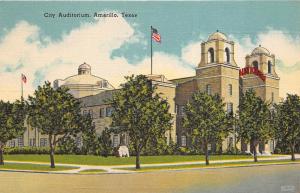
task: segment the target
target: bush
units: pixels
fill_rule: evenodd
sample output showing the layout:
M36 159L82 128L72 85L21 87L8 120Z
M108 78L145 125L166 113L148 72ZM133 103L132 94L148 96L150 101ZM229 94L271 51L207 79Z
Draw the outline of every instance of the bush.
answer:
M4 149L4 153L7 154L49 154L49 147L5 147Z

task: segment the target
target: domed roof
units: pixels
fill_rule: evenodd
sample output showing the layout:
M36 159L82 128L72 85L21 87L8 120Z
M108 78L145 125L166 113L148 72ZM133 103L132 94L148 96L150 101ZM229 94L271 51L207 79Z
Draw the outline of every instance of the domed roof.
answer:
M260 47L256 47L252 52L252 55L257 54L265 54L270 55L270 52L265 48L260 45L258 46Z
M223 33L222 33L217 30L218 31L214 33L209 36L208 40L227 40L227 36Z
M97 85L101 84L98 82L106 81L106 80L99 77L87 74L82 74L84 75L76 75L69 77L64 80L64 85Z
M88 64L84 62L84 63L79 66L78 69L91 69L91 66Z

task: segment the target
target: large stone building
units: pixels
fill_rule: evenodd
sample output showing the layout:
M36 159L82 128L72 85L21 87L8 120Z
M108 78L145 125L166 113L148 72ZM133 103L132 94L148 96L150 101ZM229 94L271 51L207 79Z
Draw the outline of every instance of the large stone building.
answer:
M192 141L188 138L188 134L182 123L182 119L184 115L184 107L194 92L200 90L209 94L219 94L226 104L225 110L229 113L234 113L238 110L240 95L249 89L253 89L259 97L268 102L273 103L279 102L279 78L276 73L275 64L275 56L271 54L267 49L260 46L254 49L251 54L245 57L245 67L241 69L235 60L235 49L234 42L229 40L225 34L218 31L209 36L207 41L201 43L201 50L198 51L202 58L195 70L195 76L180 78L171 80L167 80L164 75L148 75L148 77L157 88L157 92L163 97L167 99L170 105L170 112L174 117L172 129L165 134L168 144L171 140L182 146L189 146ZM117 90L106 80L91 74L91 67L85 63L79 66L77 75L71 76L63 80L54 80L54 87L65 86L70 89L70 93L80 100L82 105L82 113L91 115L96 128L97 135L100 135L104 129L111 126L111 117L112 109L108 101ZM9 146L44 146L47 142L47 138L43 136L35 129L28 129L23 136L8 143ZM226 151L235 145L243 151L250 151L249 145L242 142L237 143L235 134L230 134L220 145L222 151ZM125 134L112 134L111 138L114 146L118 146L122 141L128 145L129 137ZM260 144L259 148L260 152L272 152L274 149L274 144L272 140L264 144ZM217 144L211 144L212 151L216 151Z
M226 105L226 111L229 113L234 113L238 110L240 95L249 89L253 89L259 97L266 101L274 103L279 102L279 78L275 70L275 56L270 54L270 53L267 49L260 46L254 49L251 54L246 56L246 61L245 68L241 69L238 66L235 61L235 51L234 42L229 40L225 34L218 31L209 36L208 40L201 43L201 60L196 69L196 75L191 77L182 78L170 80L177 84L175 102L178 107L176 130L177 132L177 142L182 146L186 146L191 143L191 139L187 138L187 131L182 125L182 118L184 114L183 108L194 92L200 90L209 94L219 94ZM222 141L221 148L223 152L233 147L234 143L241 151L250 151L249 144L237 142L236 137L233 133L232 135ZM272 152L274 149L273 141L269 141L265 144L260 144L259 148L260 152ZM216 144L211 144L212 151L216 151Z
M108 100L112 98L113 93L118 90L108 90L98 94L90 96L83 97L79 99L82 105L82 114L89 114L93 117L93 122L95 126L97 134L100 135L105 128L110 128L112 122L111 118L112 109L109 104ZM176 133L176 128L175 126L176 122L175 103L174 98L175 100L175 91L176 85L168 80L162 75L148 75L148 77L157 88L156 93L160 93L161 97L167 99L170 105L169 112L174 116L173 124L171 130L166 132L165 135L168 144L170 140L175 141ZM121 134L112 134L111 139L114 147L118 146L121 142L127 144L128 144L129 140L129 136L127 136L125 132Z

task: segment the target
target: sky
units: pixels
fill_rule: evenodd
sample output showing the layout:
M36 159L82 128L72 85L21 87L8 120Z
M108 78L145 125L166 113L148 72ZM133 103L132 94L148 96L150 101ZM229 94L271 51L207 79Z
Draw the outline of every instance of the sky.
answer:
M47 80L52 82L56 79L63 79L77 73L78 66L85 62L91 65L93 74L106 79L117 88L124 80L124 76L134 74L150 74L150 26L155 27L161 35L162 43L153 43L153 74L163 74L169 79L191 76L195 75L195 70L201 58L200 53L200 43L207 40L208 36L218 30L226 34L230 40L235 41L235 60L241 68L245 66L245 56L260 44L276 56L276 71L280 78L280 97L285 97L287 93L300 93L300 2L294 1L287 2L271 1L261 2L257 1L201 2L108 2L10 2L0 1L0 100L14 100L20 98L21 92L21 73L25 74L28 81L24 86L24 96L31 95L37 87ZM60 18L56 15L60 13L88 13L92 17L84 18ZM115 18L93 18L94 12L101 13L117 13L119 17ZM137 17L122 17L122 12L137 14ZM55 18L44 17L44 14L56 14Z

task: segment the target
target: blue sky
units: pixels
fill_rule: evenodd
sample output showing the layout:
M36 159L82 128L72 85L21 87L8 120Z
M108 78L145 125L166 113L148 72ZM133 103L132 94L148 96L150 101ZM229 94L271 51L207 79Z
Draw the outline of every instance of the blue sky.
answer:
M87 29L86 34L87 41L93 41L92 38L96 38L102 46L107 38L112 41L114 46L110 49L103 48L103 56L99 53L99 60L107 61L107 64L97 63L95 69L97 75L112 79L111 81L117 85L120 81L119 77L127 73L120 73L115 68L109 69L106 65L114 65L116 61L125 63L123 71L128 73L139 72L133 68L145 65L150 54L149 48L150 30L151 25L158 29L162 37L162 44L154 44L157 61L174 62L179 74L170 73L171 78L193 75L193 69L197 64L198 59L196 50L201 41L205 41L209 35L218 29L226 34L234 41L241 50L237 60L240 66L244 66L243 59L246 53L250 51L260 44L268 46L267 48L278 57L278 67L282 71L280 75L286 76L299 70L300 59L297 55L299 46L292 44L299 44L300 26L300 2L283 2L273 1L259 2L255 1L247 2L137 2L2 2L0 4L0 52L1 46L9 52L10 47L4 44L11 42L5 39L16 37L24 37L27 44L19 44L24 48L18 48L19 52L28 53L28 55L17 54L18 60L1 60L1 52L0 56L0 75L13 77L22 72L27 73L31 81L28 90L32 90L46 79L62 78L75 73L77 66L84 61L66 59L67 51L63 50L66 54L56 57L51 56L48 62L40 65L32 65L40 59L46 58L45 54L38 56L46 47L50 49L54 45L62 46L73 33L89 27L91 31L93 25L97 26L99 21L92 18L69 18L65 19L59 18L52 19L43 17L43 13L71 12L75 13L114 12L138 13L138 18L127 18L123 21L110 20L110 24L115 22L115 26L108 24L115 36L111 35L109 31L98 37L91 37ZM61 65L71 67L73 71L66 70L66 74L54 73L56 68ZM298 89L295 85L282 93ZM87 62L95 60L88 57L81 57ZM292 49L291 57L286 49ZM105 73L100 69L107 69L110 73ZM166 69L163 73L168 75L170 70ZM36 50L35 53L29 53L30 49ZM284 52L278 48L284 46ZM181 68L187 71L181 74ZM288 69L294 69L291 73ZM121 25L120 29L116 25ZM110 64L110 60L115 61Z

